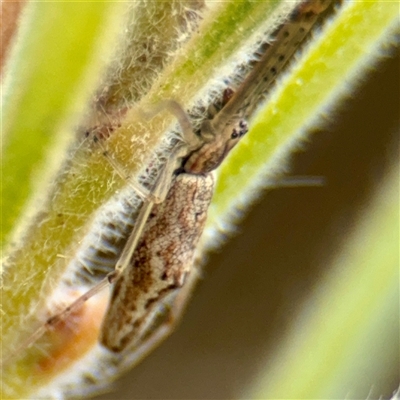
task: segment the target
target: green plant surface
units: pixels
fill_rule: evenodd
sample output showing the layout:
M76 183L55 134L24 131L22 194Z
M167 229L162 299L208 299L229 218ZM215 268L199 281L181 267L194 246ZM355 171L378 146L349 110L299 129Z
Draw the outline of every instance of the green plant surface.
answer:
M58 170L53 187L41 197L46 199L45 217L34 228L30 227L22 242L17 243L17 250L12 254L13 268L6 271L2 296L3 317L2 326L7 330L3 342L4 348L11 348L26 335L20 332L20 318L27 315L33 304L46 302L45 294L50 292L67 262L84 236L88 224L98 208L125 185L98 151L83 141L70 146L76 134L71 128L95 84L102 69L104 55L100 49L112 42L121 11L106 9L116 3L101 3L96 28L102 27L100 34L65 4L66 11L60 19L52 18L49 4L49 22L40 17L41 28L32 29L40 36L26 34L34 43L30 50L35 57L24 52L23 59L42 59L37 56L40 47L50 48L58 67L41 70L48 64L38 67L38 75L25 77L33 86L22 100L12 101L14 83L11 78L5 91L9 98L4 104L4 129L11 139L5 153L3 175L9 179L10 193L5 184L3 209L11 213L6 217L10 223L27 217L21 210L40 196L35 191L43 185L30 184L32 176L45 161L52 168L41 173L42 177L52 175L54 168ZM298 145L296 141L302 140L306 131L329 105L340 98L347 81L355 80L355 74L377 55L375 50L388 40L388 29L395 23L397 4L372 1L367 3L356 2L345 6L338 19L320 34L295 68L284 78L270 101L260 111L251 131L221 169L214 203L210 211L208 230L214 230L254 188L254 183L271 163L274 170L285 169L287 157L277 157ZM193 104L193 99L238 50L253 32L264 27L266 16L279 3L267 2L228 1L219 4L211 18L206 18L199 30L160 75L141 103L144 108L158 100L173 97L185 106ZM137 172L159 141L164 131L174 120L170 115L163 115L146 124L142 122L135 106L127 114L107 144L107 149L129 171ZM53 371L45 377L35 369L39 355L37 351L28 352L15 365L7 369L4 375L3 398L20 398L51 381L58 371ZM63 49L61 42L74 43L70 36L76 30L75 38L83 43L78 59ZM51 28L65 38L54 41L54 48L39 45L44 37L59 37L46 32ZM23 140L27 126L38 135L31 146ZM17 52L8 68L19 77ZM32 332L37 324L34 318L24 324L24 332ZM71 58L73 75L53 71L61 71ZM26 166L14 170L12 157L23 160ZM100 21L100 16L110 18L107 29ZM39 93L47 99L32 106ZM60 79L51 85L44 79L50 76ZM45 132L42 128L44 119L51 125ZM89 350L94 342L95 334L86 344ZM91 3L77 3L86 10ZM63 53L63 57L55 57L57 50ZM60 88L55 94L48 88ZM16 289L13 282L23 282ZM20 382L30 382L23 388ZM64 135L60 138L56 136L59 131ZM69 161L60 168L61 161ZM53 165L47 160L58 160ZM15 199L15 205L6 207ZM31 13L37 12L33 4ZM26 37L22 31L20 41ZM19 225L16 231L23 231ZM57 2L56 17L59 10Z
M2 193L1 198L2 220L1 241L10 236L24 209L34 202L32 192L39 193L46 190L44 182L53 176L73 138L72 134L64 132L81 115L90 92L98 82L98 77L104 65L100 58L110 51L110 44L118 31L115 29L122 17L123 6L105 2L77 2L64 1L49 3L35 3L26 8L21 30L8 67L8 73L2 89ZM42 201L45 196L39 195Z

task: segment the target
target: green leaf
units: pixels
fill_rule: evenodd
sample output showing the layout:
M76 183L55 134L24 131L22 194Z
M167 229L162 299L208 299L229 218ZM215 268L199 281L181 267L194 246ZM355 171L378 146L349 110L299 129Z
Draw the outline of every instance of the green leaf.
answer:
M64 1L53 3L32 3L25 8L16 45L7 68L8 73L3 86L2 161L2 228L1 233L2 241L11 234L22 211L35 205L44 198L43 194L47 183L66 156L66 151L75 137L73 131L68 129L81 116L90 93L98 82L99 75L104 67L101 57L111 50L110 45L115 37L124 6L105 2L74 2ZM34 211L28 210L24 217L32 215ZM33 190L40 194L32 196Z
M332 107L348 94L349 88L358 84L358 79L380 56L383 46L394 40L392 35L398 23L398 5L394 2L370 1L368 2L353 2L345 5L331 25L318 34L294 68L281 80L278 88L260 109L251 126L250 131L219 169L219 178L208 221L209 226L220 225L231 219L236 207L249 202L256 195L264 178L269 172L273 174L286 170L289 153L301 146L301 142L306 139L306 135ZM237 187L241 188L241 194L237 195Z

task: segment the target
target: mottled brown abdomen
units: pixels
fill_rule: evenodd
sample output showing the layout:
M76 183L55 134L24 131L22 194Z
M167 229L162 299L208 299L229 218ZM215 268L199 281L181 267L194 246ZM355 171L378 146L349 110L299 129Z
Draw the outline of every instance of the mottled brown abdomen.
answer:
M197 176L186 174L182 174L176 177L164 202L154 206L135 252L130 266L124 270L122 274L115 283L107 313L102 326L100 343L113 352L120 352L129 347L139 344L154 316L154 312L160 304L164 297L180 287L184 284L186 274L190 271L197 243L203 231L209 206L213 192L214 180L213 175Z

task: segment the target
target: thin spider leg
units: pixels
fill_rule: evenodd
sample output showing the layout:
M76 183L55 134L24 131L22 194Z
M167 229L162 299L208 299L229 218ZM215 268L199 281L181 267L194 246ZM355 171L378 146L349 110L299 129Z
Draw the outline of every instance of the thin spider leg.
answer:
M186 145L189 149L194 149L202 145L202 141L194 132L193 126L187 113L178 102L172 99L168 99L159 102L152 106L152 110L139 110L140 113L144 118L149 120L156 116L159 113L163 111L167 111L173 115L177 120L181 129L182 134Z
M173 115L178 121L181 130L185 145L189 150L201 147L202 141L194 132L190 119L185 111L178 102L172 99L167 99L155 104L150 111L146 110L138 109L139 113L145 119L149 120L153 118L162 111L167 111ZM111 157L108 151L101 142L95 134L94 141L102 150L102 154L121 178L125 181L137 192L139 196L146 200L150 199L152 202L157 203L161 202L166 196L169 187L168 183L162 186L159 192L160 194L156 195L154 191L151 191L141 185L134 180L125 172L123 167ZM171 155L170 159L173 158L173 162L167 161L167 164L162 173L164 178L171 177L175 167L176 159L180 157L180 153ZM182 155L188 154L188 150L179 150Z
M178 146L173 152L170 158L164 166L158 178L153 191L152 198L144 201L132 231L116 265L115 269L121 273L129 264L145 226L149 215L154 204L163 202L170 188L170 186L172 173L176 166L176 161L183 149ZM158 200L154 202L154 198Z
M102 154L118 175L131 186L140 197L144 199L148 199L151 195L151 191L146 188L142 185L137 182L125 172L123 167L116 161L111 157L108 151L101 142L99 138L95 136L94 142L101 148Z
M310 0L300 4L298 9L290 16L288 21L283 23L276 35L273 42L269 44L265 52L257 64L240 87L235 92L224 108L220 111L212 121L212 129L216 131L220 131L227 125L234 115L246 119L254 112L263 96L268 90L274 82L281 71L285 67L313 27L317 21L320 14L326 10L335 0Z
M2 359L1 367L2 366L6 365L23 350L30 347L48 331L55 327L59 322L63 321L72 313L77 310L88 300L96 294L100 292L105 288L112 282L114 278L115 272L112 272L95 286L77 299L59 313L58 313L47 319L47 321L41 326L6 357L3 361Z

